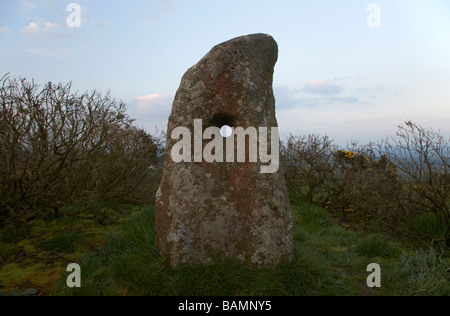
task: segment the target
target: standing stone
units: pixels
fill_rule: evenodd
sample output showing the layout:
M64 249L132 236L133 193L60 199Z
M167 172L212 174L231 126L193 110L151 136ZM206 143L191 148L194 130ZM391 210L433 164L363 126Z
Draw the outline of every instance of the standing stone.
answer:
M202 120L202 133L209 127L221 127L225 125L246 129L250 127L268 127L269 136L272 127L278 127L275 115L275 102L272 87L274 67L278 57L278 45L270 35L256 34L236 38L216 46L184 75L174 100L167 131L167 142L163 176L156 198L156 229L158 249L165 254L173 266L186 263L207 264L216 259L247 263L258 268L269 268L293 257L292 217L286 186L281 168L272 173L261 173L261 167L267 165L258 158L257 162L249 162L249 139L246 138L246 158L245 162L196 162L194 137L198 131L194 131L194 120ZM178 127L186 127L191 133L191 146L184 146L183 150L190 150L190 162L175 163L171 154L173 148L182 138L172 139L172 132ZM203 140L203 148L212 140ZM269 153L271 146L269 137L268 147ZM261 143L258 139L258 146L261 152ZM224 161L226 149L224 144Z

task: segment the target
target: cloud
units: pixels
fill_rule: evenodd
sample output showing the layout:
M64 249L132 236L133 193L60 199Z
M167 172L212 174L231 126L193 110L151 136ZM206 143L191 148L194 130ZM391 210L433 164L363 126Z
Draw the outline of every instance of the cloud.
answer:
M151 122L164 123L168 120L172 107L173 95L164 95L157 93L146 95L134 98L131 103L131 110L134 116L139 119L139 122Z
M315 134L328 135L340 145L345 146L346 142L353 140L358 140L364 143L379 140L393 133L398 122L401 122L403 118L395 114L389 113L385 109L390 106L377 107L375 104L370 107L362 107L358 104L346 103L341 103L340 106L336 106L322 105L315 108L296 108L277 111L277 119L280 129L282 138L286 137L289 133L296 135L308 134L312 133Z
M94 19L90 20L88 25L93 28L98 29L110 29L112 26L112 24L107 20L103 18L96 18L98 19Z
M25 51L29 53L40 57L49 58L53 57L64 58L71 57L71 56L67 51L66 49L46 50L47 49L35 48L30 48Z
M38 23L34 22L30 22L26 27L21 30L23 34L33 37L47 37L50 35L54 34L55 31L58 27L58 25L48 22L44 22L43 25L39 25Z
M180 8L174 1L170 1L166 0L164 3L147 10L142 10L136 11L131 13L131 16L147 22L155 22L160 18L164 16L168 16L177 14L180 12Z
M300 104L304 104L306 100L305 99L300 97L299 94L302 91L298 89L292 89L285 86L275 86L273 89L276 102L276 105L277 109L285 109L294 108L300 105Z
M308 93L312 94L328 96L331 95L336 95L344 91L342 86L338 84L328 83L327 81L323 80L310 80L303 88L302 90Z
M11 28L7 27L0 27L0 33L4 33L12 31L11 30Z
M34 2L26 0L22 0L20 4L19 9L22 13L24 15L26 15L31 11L39 9L39 6Z
M80 4L81 10L81 27L83 28L87 27L92 29L103 30L110 29L114 25L110 21L98 15L100 13L96 12L92 12L92 10L89 6L81 5Z
M179 7L172 3L166 3L158 7L158 11L162 13L169 14L174 14L179 13L180 10Z
M361 101L356 97L350 96L348 97L329 97L325 98L325 101L328 103L357 103Z
M64 28L64 30L57 24L52 23L43 19L37 18L34 22L30 22L27 26L21 29L21 33L29 37L37 39L59 39L68 37L72 34L68 30L70 28Z
M170 95L164 95L156 93L137 97L133 99L129 106L130 113L133 118L137 119L137 124L143 124L145 128L149 130L153 130L156 124L159 128L165 129L167 126L168 118L170 114L173 100L174 96Z
M326 94L321 94L317 96L310 96L309 93L305 94L304 89L292 89L285 86L277 86L273 88L276 101L276 108L279 110L285 110L295 108L315 108L321 106L327 106L336 104L349 103L360 103L360 99L356 96L338 96Z
M155 94L146 95L134 98L137 104L137 109L148 114L167 113L167 110L170 109L171 102L173 97L168 95L162 95L157 93L153 93Z
M399 92L398 87L389 87L383 84L377 83L379 84L374 84L362 87L356 90L355 92L361 95L363 95L371 99L376 99L385 96L394 97L399 96Z

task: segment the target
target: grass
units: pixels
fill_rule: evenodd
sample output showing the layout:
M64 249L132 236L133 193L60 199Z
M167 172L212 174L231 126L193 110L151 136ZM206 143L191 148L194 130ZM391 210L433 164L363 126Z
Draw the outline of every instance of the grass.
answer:
M356 246L355 250L357 254L371 258L381 257L388 258L395 258L400 254L400 250L399 246L395 244L388 240L388 238L381 234L370 234L362 239Z
M425 215L417 217L413 220L413 224L417 230L432 239L436 240L445 238L446 234L445 220L442 215L430 213Z
M218 262L207 267L199 266L186 266L175 268L171 268L155 249L154 218L153 208L147 207L138 215L125 225L119 235L112 234L108 236L106 246L100 247L96 253L86 258L82 263L82 269L84 277L82 289L67 289L63 284L56 294L85 295L175 295L197 296L236 295L320 295L320 291L325 291L332 281L327 279L327 269L312 258L304 258L296 256L292 262L283 265L277 269L258 271L247 266L228 262Z
M104 242L104 233L116 229L119 222L123 222L129 215L120 216L113 213L117 220L117 225L102 226L96 219L97 211L87 207L83 213L78 210L72 210L74 214L67 216L63 215L56 218L52 216L44 215L24 225L0 229L0 295L29 295L34 292L38 295L47 295L55 290L55 286L61 279L65 278L66 268L69 263L77 262L97 248L97 245ZM129 214L137 209L131 206L124 211ZM105 215L100 219L105 221L105 216L112 212L105 208Z
M17 230L0 231L0 244L8 247L0 249L10 257L0 267L0 284L13 293L34 293L33 289L38 289L38 294L64 295L105 296L132 295L239 296L322 296L401 295L450 295L449 276L449 264L443 251L438 251L433 248L412 250L381 234L366 234L340 227L325 209L298 199L292 199L294 230L295 255L293 260L274 269L259 271L247 266L229 262L217 262L207 267L192 265L173 268L168 265L167 260L155 250L154 207L148 206L130 216L113 220L122 224L100 229L89 216L81 218L62 218L52 221L37 219L30 227ZM68 275L64 268L73 261L81 264L82 288L69 289L65 282ZM382 271L382 287L374 289L367 288L366 279L370 273L365 270L370 263L379 263ZM49 259L56 254L56 259Z
M433 295L450 296L450 289L449 284L450 280L449 276L450 272L448 264L443 258L443 253L438 253L434 248L430 247L427 251L415 251L411 256L402 256L401 261L403 277L411 287L412 294L417 295Z
M55 251L72 252L76 251L78 247L82 246L82 244L84 237L82 232L76 231L72 231L68 232L64 232L50 238L50 240L42 245L42 249L48 251Z
M82 287L77 289L68 289L63 281L54 295L175 295L198 296L309 296L330 295L334 296L351 295L448 295L450 290L447 271L450 267L441 254L431 250L412 251L380 234L365 235L354 231L349 231L335 223L328 213L322 207L296 200L293 205L295 252L294 260L275 269L259 271L246 266L228 262L217 262L207 267L194 265L171 268L155 249L154 211L152 207L146 207L122 227L118 233L108 235L106 243L81 261L82 278ZM366 279L369 274L366 269L370 263L379 263L382 270L382 287L378 289L371 289L366 286Z

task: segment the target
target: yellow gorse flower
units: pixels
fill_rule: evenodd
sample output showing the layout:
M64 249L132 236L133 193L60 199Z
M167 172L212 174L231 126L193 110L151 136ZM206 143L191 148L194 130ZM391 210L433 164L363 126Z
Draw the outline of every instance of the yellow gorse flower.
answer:
M345 158L349 159L353 159L354 157L358 155L359 154L351 151L339 151L344 157Z

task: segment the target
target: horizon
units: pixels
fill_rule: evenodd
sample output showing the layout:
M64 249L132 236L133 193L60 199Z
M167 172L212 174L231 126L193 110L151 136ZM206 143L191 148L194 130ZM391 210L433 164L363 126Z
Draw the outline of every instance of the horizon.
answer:
M360 1L349 3L337 3L330 0L316 2L304 1L245 1L193 1L185 2L178 0L144 1L136 0L123 3L112 3L104 1L88 1L23 0L0 3L0 58L5 61L0 67L0 76L10 73L11 77L33 79L39 84L72 82L73 90L84 91L89 90L110 91L113 97L126 103L128 112L138 125L152 132L155 124L165 131L175 94L184 73L195 64L215 45L242 35L264 33L273 36L279 47L279 57L276 65L273 84L280 136L307 134L327 135L341 146L354 139L363 144L374 142L395 134L398 125L410 120L424 127L439 130L446 138L450 133L450 92L447 85L450 80L450 19L450 3L444 0L422 1ZM69 27L68 18L74 12L71 3L78 4L80 9L79 27Z

